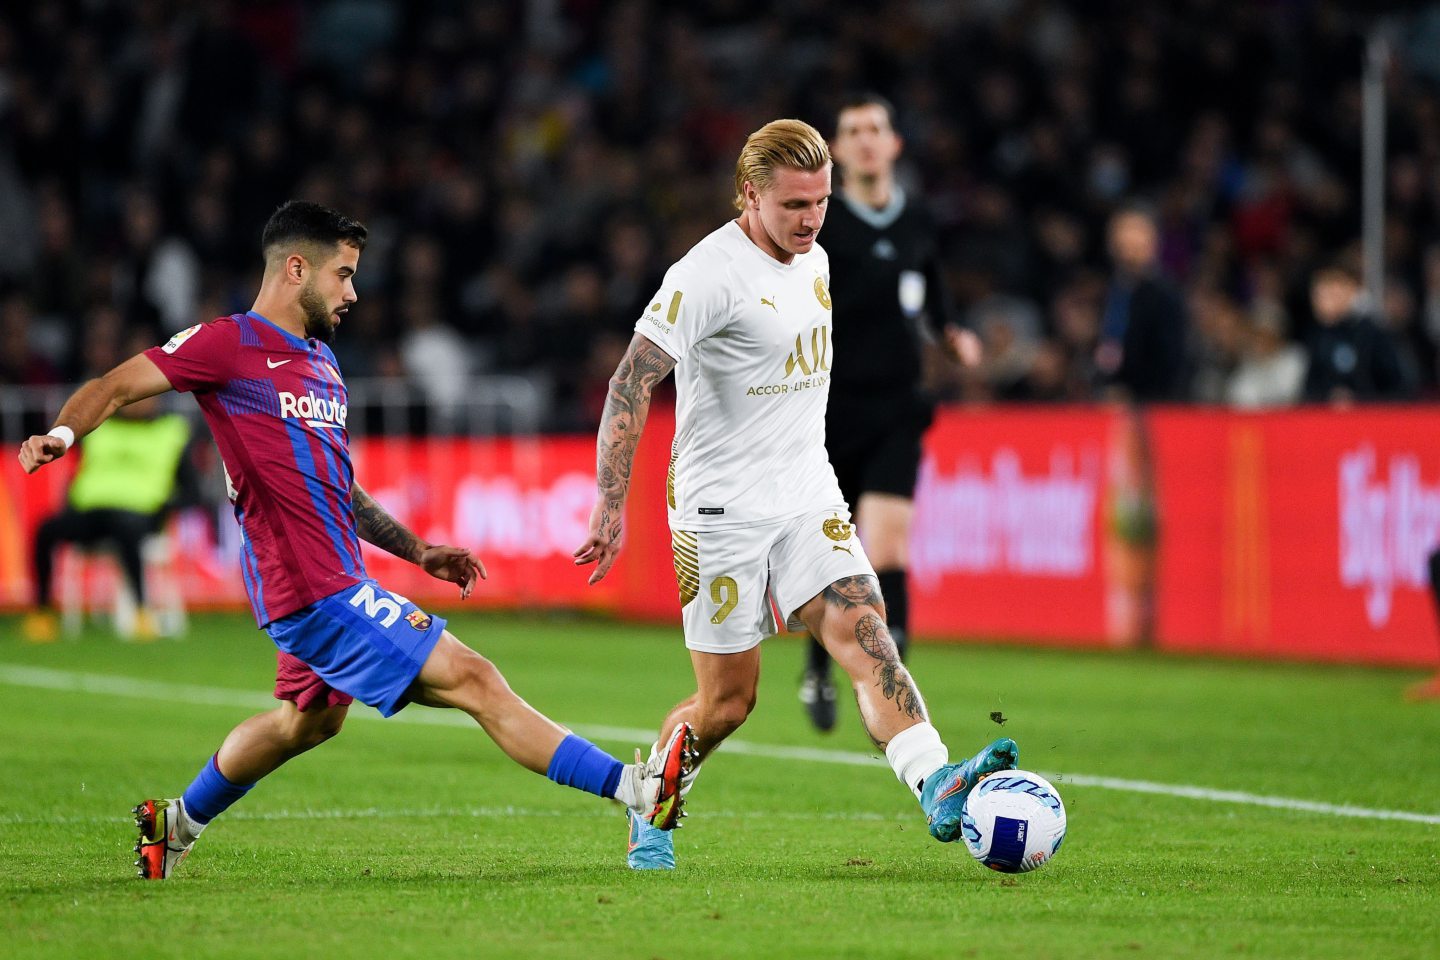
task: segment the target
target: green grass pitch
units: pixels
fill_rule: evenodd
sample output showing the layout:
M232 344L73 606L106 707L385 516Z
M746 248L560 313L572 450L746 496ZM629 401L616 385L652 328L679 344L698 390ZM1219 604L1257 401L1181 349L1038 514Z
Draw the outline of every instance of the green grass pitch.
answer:
M132 645L95 633L44 647L19 643L14 620L0 620L0 951L7 958L403 957L850 958L919 957L1440 957L1440 705L1405 705L1399 693L1417 672L1187 660L1144 654L921 645L911 662L936 722L957 756L1000 734L989 714L1000 710L1028 768L1053 776L1069 808L1069 836L1057 860L1037 873L1012 878L980 869L960 846L932 842L913 799L873 756L852 706L829 738L810 731L793 696L802 650L791 638L767 641L760 704L734 748L713 756L692 795L674 874L633 874L624 867L624 820L615 807L513 767L481 733L440 712L412 707L390 722L357 705L342 736L279 771L211 827L174 880L149 884L133 878L129 808L146 795L176 795L233 724L267 703L274 648L239 616L198 618L189 641ZM467 615L452 619L453 632L494 659L526 699L624 758L639 744L627 728L650 729L690 687L689 664L676 628ZM1101 785L1100 777L1369 808L1367 817ZM1382 819L1383 810L1427 815L1426 820ZM782 759L775 748L806 748L819 753Z

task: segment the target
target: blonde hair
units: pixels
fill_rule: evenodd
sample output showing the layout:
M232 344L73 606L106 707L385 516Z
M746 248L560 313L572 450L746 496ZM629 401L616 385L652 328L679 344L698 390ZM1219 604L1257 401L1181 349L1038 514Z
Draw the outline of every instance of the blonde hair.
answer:
M822 170L831 163L831 157L825 140L818 130L803 121L792 119L782 119L768 123L748 137L737 162L734 183L735 192L734 203L737 210L744 210L744 185L748 180L759 192L766 189L772 184L775 167L789 167L809 172Z

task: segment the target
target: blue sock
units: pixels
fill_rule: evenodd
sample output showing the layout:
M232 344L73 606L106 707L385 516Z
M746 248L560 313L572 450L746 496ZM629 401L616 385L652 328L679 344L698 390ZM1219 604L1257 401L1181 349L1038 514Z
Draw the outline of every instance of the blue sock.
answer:
M624 768L621 762L583 738L570 733L558 746L549 763L546 776L554 782L607 798L613 798Z
M227 779L218 769L216 758L212 756L182 796L186 815L200 825L205 825L246 794L255 784L239 785Z

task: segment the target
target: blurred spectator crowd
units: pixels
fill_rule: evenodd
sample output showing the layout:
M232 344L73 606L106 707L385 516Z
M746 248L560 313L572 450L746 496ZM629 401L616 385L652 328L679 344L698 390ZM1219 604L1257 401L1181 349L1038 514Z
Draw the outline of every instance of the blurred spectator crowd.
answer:
M249 307L261 267L256 241L267 214L288 196L324 201L364 220L372 231L356 282L361 296L335 344L347 377L404 377L437 403L455 403L480 376L520 373L542 388L552 429L590 429L635 320L671 262L728 216L733 162L746 134L773 117L799 116L832 133L837 97L872 89L893 99L906 146L901 179L941 224L947 276L960 311L987 344L986 362L968 373L937 365L936 388L948 397L982 401L1082 401L1113 395L1249 405L1429 397L1437 393L1440 293L1440 9L1408 12L1387 73L1389 136L1385 301L1370 305L1359 290L1361 75L1367 22L1342 2L897 0L860 5L813 0L463 2L459 0L262 0L188 3L151 0L59 0L14 6L0 24L0 384L42 384L87 378L181 327Z

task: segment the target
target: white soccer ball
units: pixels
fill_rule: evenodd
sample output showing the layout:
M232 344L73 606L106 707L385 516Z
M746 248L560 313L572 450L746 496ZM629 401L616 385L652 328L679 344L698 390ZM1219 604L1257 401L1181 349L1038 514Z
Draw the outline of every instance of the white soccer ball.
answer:
M1066 814L1062 800L1053 785L1035 773L1021 770L1010 770L996 773L982 779L969 795L962 813L962 833L967 847L976 860L989 868L1006 873L1028 872L1039 868L1051 859L1060 848L1066 832Z

